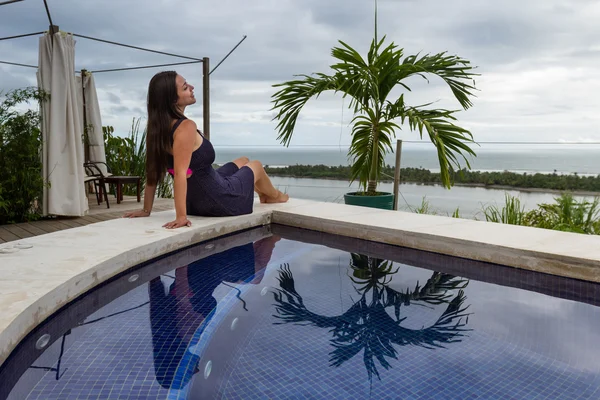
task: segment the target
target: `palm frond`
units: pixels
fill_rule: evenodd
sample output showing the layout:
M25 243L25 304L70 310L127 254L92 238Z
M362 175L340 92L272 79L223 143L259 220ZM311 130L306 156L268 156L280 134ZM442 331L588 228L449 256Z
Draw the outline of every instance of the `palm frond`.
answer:
M281 265L278 278L280 289L276 289L273 293L275 304L276 313L274 317L282 321L273 324L294 323L302 325L307 325L311 324L320 327L330 327L335 326L335 317L328 317L313 313L305 307L302 297L297 293L295 289L293 276L288 263Z
M451 297L450 291L461 290L467 287L469 280L458 278L452 275L434 272L422 288L418 282L412 291L408 289L404 292L399 292L385 285L382 300L385 307L394 307L396 319L400 321L400 308L402 305L407 306L413 303L424 303L432 305L437 305L447 303Z
M350 267L352 268L353 274L350 278L353 283L357 286L357 292L361 294L371 290L377 290L378 287L388 285L391 281L393 276L399 271L399 267L395 269L393 267L393 262L356 253L351 253L351 260Z
M418 55L407 56L402 63L402 68L397 69L398 74L394 79L402 80L410 76L415 75L422 76L426 81L428 74L438 76L446 82L457 100L464 109L470 108L473 104L470 98L474 96L475 86L474 77L480 75L473 72L474 68L470 64L468 60L442 52L437 54L431 55L427 54L419 58Z
M331 65L331 68L336 72L335 79L338 89L345 96L350 96L351 100L349 107L356 114L372 107L378 96L376 88L377 82L377 76L373 74L372 68L370 62L366 62L358 52L344 42L338 41L343 47L334 47L332 50L332 56L341 62Z
M279 132L278 139L285 145L289 145L299 113L307 102L313 97L317 97L325 91L332 90L336 90L338 86L334 77L323 74L316 74L316 77L305 75L301 75L302 79L294 80L273 86L282 88L272 96L274 104L271 110L278 110L278 114L273 118L280 120L276 128Z
M407 120L411 130L417 130L422 138L424 128L437 150L440 169L441 180L447 188L451 188L451 181L450 174L455 168L458 170L462 168L459 159L460 156L468 168L470 168L470 164L466 154L475 156L475 152L471 148L469 144L475 143L470 132L466 129L460 127L451 122L457 120L454 116L455 111L437 109L429 110L424 110L413 108L408 108L401 116L402 124Z
M353 125L351 145L349 151L349 156L352 160L351 175L351 181L358 180L365 191L367 190L367 185L369 181L378 181L380 178L380 173L385 163L385 154L392 150L392 141L395 129L399 129L398 125L391 121L378 121L376 116L372 110L368 110L366 115L359 115L354 118L352 122ZM376 135L373 131L377 131ZM375 168L371 167L375 164Z

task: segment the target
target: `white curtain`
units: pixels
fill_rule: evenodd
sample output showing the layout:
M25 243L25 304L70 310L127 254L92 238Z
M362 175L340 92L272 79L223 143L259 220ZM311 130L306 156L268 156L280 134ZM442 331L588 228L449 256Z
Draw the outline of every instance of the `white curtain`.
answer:
M84 175L83 127L77 102L77 86L74 73L75 41L72 35L59 32L51 36L47 34L40 38L39 55L38 86L50 94L50 101L42 105L43 155L43 175L48 184L44 191L43 204L43 215L82 216L89 210L84 185Z
M84 106L83 99L83 93L85 93L85 120L88 126L89 157L91 161L106 162L105 150L105 146L102 129L102 125L100 109L96 89L94 77L90 72L87 72L84 77L78 76L76 78L78 88L77 92L78 96L78 108L82 125L84 120L83 115ZM107 172L105 164L98 164L99 167L105 175Z

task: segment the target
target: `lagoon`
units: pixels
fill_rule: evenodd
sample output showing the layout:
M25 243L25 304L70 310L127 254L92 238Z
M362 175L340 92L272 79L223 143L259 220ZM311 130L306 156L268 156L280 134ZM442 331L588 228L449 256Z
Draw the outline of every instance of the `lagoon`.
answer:
M553 203L556 194L537 192L525 192L514 190L489 189L478 187L468 187L456 186L451 189L447 189L439 185L425 185L410 183L400 185L398 209L404 211L413 211L420 206L424 198L429 204L429 213L445 216L451 216L458 207L460 217L467 218L485 219L482 213L482 206L495 204L500 206L504 203L505 193L519 197L526 211L536 208L539 203ZM278 177L272 177L273 184L281 190L287 192L291 197L296 198L342 203L344 193L358 189L358 183L350 184L345 181L317 179ZM392 183L382 183L378 186L378 190L392 192L393 188ZM588 196L579 196L578 199L586 198L593 199Z
M551 173L555 170L559 173L573 173L595 175L600 174L600 146L557 145L548 147L538 146L517 146L477 149L478 156L472 160L472 169L477 170ZM460 217L484 219L481 211L483 206L494 204L500 205L504 203L505 193L519 197L526 210L535 209L539 203L552 203L557 195L551 193L455 186L450 190L438 185L426 185L406 183L400 186L399 210L411 211L420 206L424 198L429 202L430 211L440 215L451 215L458 208ZM328 147L241 147L216 145L216 162L221 164L243 155L259 160L268 166L282 166L299 164L310 165L321 164L331 166L348 165L345 147L334 148ZM350 184L345 181L299 178L273 177L273 183L292 197L331 202L343 202L344 193L358 189L358 183ZM412 145L402 150L402 167L421 167L435 171L439 171L435 149ZM378 190L392 192L394 186L390 183L380 183ZM394 165L396 156L392 153L386 156L386 164Z

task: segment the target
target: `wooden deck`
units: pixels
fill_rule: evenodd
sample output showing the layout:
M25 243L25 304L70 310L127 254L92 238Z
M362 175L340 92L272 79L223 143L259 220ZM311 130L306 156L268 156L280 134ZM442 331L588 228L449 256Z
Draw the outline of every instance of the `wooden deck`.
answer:
M114 197L109 197L110 205L109 209L106 208L106 204L97 205L95 197L90 197L89 205L90 207L89 214L82 217L60 217L44 220L22 223L6 225L0 225L0 244L27 238L57 231L74 228L121 217L125 211L140 209L142 208L142 203L137 203L135 196L126 196L121 204L117 204ZM155 199L152 212L170 210L174 208L173 199Z

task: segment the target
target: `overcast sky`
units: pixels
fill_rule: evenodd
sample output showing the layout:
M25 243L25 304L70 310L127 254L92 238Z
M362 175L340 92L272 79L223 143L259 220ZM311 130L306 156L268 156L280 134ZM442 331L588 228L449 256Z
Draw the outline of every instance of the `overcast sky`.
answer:
M481 75L475 82L479 90L472 109L459 114L459 124L471 130L477 141L600 141L600 2L591 0L481 0L421 1L379 0L379 31L404 49L406 54L448 52L470 60ZM277 145L270 99L275 90L271 85L293 78L294 74L327 73L332 60L330 50L341 39L365 54L373 34L373 0L224 0L220 2L203 0L112 0L94 1L48 0L53 22L65 31L195 57L210 57L213 67L246 34L248 39L211 75L211 137L216 145ZM145 100L148 81L158 69L95 74L104 125L113 125L118 133L127 134L132 118L145 117ZM349 143L349 122L352 117L342 96L330 94L310 102L300 116L292 145L336 145ZM91 70L183 61L165 56L128 49L79 38L76 45L76 67ZM0 37L48 30L48 22L42 0L27 0L0 7ZM413 104L435 101L437 107L458 108L448 88L434 78L429 84L417 79L408 81L414 87L406 100ZM37 65L38 37L0 41L0 60ZM35 69L0 65L0 89L4 90L36 84ZM174 67L196 88L196 97L201 99L202 66L198 65ZM202 108L200 101L186 112L201 126ZM405 140L418 140L418 134L405 130L398 135Z

